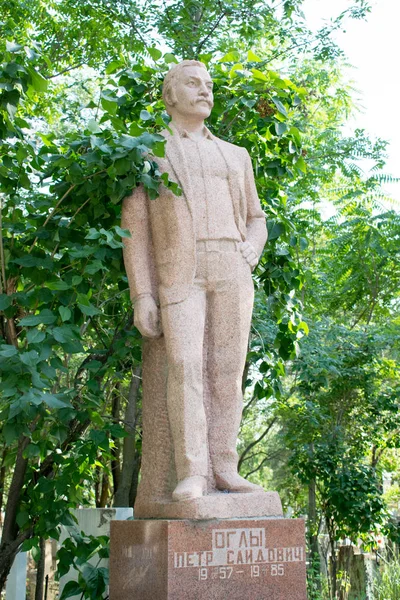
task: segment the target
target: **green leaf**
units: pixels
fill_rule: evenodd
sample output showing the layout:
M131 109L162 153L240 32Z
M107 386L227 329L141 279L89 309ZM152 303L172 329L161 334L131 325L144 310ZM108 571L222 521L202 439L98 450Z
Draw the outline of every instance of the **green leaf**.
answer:
M96 430L92 429L90 432L90 439L95 443L97 447L102 447L105 449L109 447L109 439L106 432L103 430Z
M237 71L243 71L244 67L242 63L237 63L232 66L232 67L229 74L229 77L235 77Z
M83 305L78 303L78 305L83 314L87 315L88 316L93 316L98 315L103 313L93 305L89 303L89 305Z
M307 170L307 166L303 158L300 156L298 160L296 161L295 165L301 172L306 173Z
M285 107L279 99L276 96L272 98L272 102L273 102L280 113L287 117L287 111Z
M23 46L17 43L13 42L6 41L6 49L7 51L12 53L19 52L23 47Z
M113 100L106 98L102 97L101 100L101 104L104 110L112 115L116 115L118 108L117 99Z
M9 295L5 294L0 294L0 310L4 311L5 310L12 304L12 299Z
M147 50L149 54L153 59L154 61L158 61L162 56L162 52L156 48L152 47L148 48L147 49Z
M117 225L116 227L115 225L115 230L118 235L123 238L131 238L131 234L129 230L125 229L123 229Z
M276 122L275 125L275 130L277 135L280 136L287 131L287 127L286 123L278 122Z
M27 552L31 550L34 546L39 544L39 539L38 537L34 537L24 541L21 547L21 552Z
M152 115L146 110L141 110L140 115L140 119L144 120L145 121L152 119Z
M21 397L19 397L10 404L8 417L9 421L22 412L23 412L27 405L28 404L25 398Z
M224 55L223 57L219 59L219 62L238 62L240 59L240 54L238 51L234 50L233 50Z
M271 241L277 239L281 234L285 232L285 228L283 224L278 222L270 221L268 221L268 240Z
M19 432L17 428L16 424L7 422L3 425L2 430L2 434L4 438L5 442L7 446L11 445L19 436Z
M307 238L303 237L300 237L300 241L299 239L300 244L300 248L303 252L307 248L309 244Z
M169 64L170 63L175 62L173 63L178 63L179 62L177 58L171 53L168 53L164 54L164 59L165 63Z
M29 515L28 511L25 510L20 512L17 515L16 520L20 528L22 528L28 523L30 518Z
M255 105L257 101L254 99L245 98L241 98L241 103L248 107L248 108L252 108Z
M70 309L66 307L62 306L60 306L59 309L58 309L61 316L63 322L67 321L70 319L72 314Z
M38 92L46 92L48 88L48 81L38 72L33 68L31 66L28 70L28 71L31 77L32 83L33 88Z
M117 60L115 60L110 63L109 64L104 72L108 75L113 73L124 65L124 64Z
M37 315L32 315L22 318L19 323L22 326L35 326L41 324L48 324L46 325L52 324L56 321L56 317L49 309L45 309Z
M24 46L24 48L26 55L29 58L27 59L33 60L38 59L40 55L33 50L27 46Z
M70 289L70 286L64 281L60 279L56 280L47 282L47 287L51 290L57 290L64 291Z
M95 119L90 119L87 125L88 129L94 134L97 133L102 133L102 130L99 125Z
M10 358L18 354L18 349L13 345L2 344L1 346L0 344L0 356L4 357L5 358Z
M37 367L36 366L38 362L39 356L39 354L34 350L30 350L32 351L21 353L20 355L20 359L22 363L31 368Z
M40 448L37 444L31 443L30 443L25 450L24 455L27 458L39 457L40 455Z
M62 593L60 597L60 600L66 600L74 596L81 596L83 592L82 587L77 582L73 581L68 581L70 582L67 582L63 589Z
M101 311L91 304L88 298L83 294L78 294L77 298L77 302L79 307L83 314L87 315L88 316L94 316L102 313L101 312Z
M108 583L108 569L103 568L105 567L98 568L94 566L87 562L82 569L82 575L85 582L90 593L91 598L100 598L102 594L103 594Z
M17 106L13 104L7 103L6 105L7 111L11 120L13 120L16 114L17 110Z
M53 260L48 257L44 258L37 257L32 255L27 255L29 256L24 256L13 260L14 263L18 264L23 267L39 267L50 270L53 266Z
M251 50L248 51L247 60L250 62L262 62L262 59L261 59Z
M79 337L77 333L74 329L72 325L64 325L62 326L53 328L52 333L54 337L58 342L63 343L67 343L71 341L75 341Z
M302 321L301 321L298 326L298 329L302 329L305 333L307 336L309 333L309 328L306 322Z
M71 408L71 404L66 400L61 399L55 395L49 393L45 393L41 395L43 400L49 407L49 408L56 409Z
M40 343L44 340L46 336L44 332L37 329L31 329L27 331L27 335L26 335L28 343L31 344L36 344Z
M257 69L252 69L253 77L255 79L259 81L266 82L268 81L268 77L262 72Z

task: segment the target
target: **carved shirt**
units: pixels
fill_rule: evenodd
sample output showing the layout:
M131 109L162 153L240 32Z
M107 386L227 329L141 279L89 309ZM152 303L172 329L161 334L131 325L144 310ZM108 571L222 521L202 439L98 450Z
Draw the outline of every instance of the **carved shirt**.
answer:
M235 221L232 201L228 181L228 165L208 129L204 127L203 131L204 135L201 139L194 138L185 130L179 131L191 179L192 188L194 192L194 214L196 237L197 241L204 240L229 239L237 241L241 240Z

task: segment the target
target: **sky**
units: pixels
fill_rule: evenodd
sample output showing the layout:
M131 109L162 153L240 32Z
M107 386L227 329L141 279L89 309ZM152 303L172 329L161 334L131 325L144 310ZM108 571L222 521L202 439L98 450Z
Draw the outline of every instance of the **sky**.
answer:
M354 83L355 90L354 97L360 110L348 125L354 128L363 128L372 137L379 137L389 141L388 158L385 172L400 179L400 79L399 75L400 47L400 0L369 0L372 8L366 21L348 19L344 25L343 30L335 34L335 40L344 51L351 66L348 70L349 77ZM304 0L303 9L307 24L311 29L316 30L351 5L351 0ZM395 200L397 205L391 208L400 208L400 183L384 184L384 190Z

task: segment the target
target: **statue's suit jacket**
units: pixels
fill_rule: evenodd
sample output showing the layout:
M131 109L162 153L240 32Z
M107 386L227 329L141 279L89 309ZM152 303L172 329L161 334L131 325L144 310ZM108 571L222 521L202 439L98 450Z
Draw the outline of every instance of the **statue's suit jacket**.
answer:
M125 238L124 260L133 302L140 296L151 294L162 306L181 302L188 297L194 280L196 265L196 247L194 219L196 198L196 191L191 187L190 167L187 163L178 131L172 127L173 135L168 131L163 132L166 142L165 157L156 159L161 172L167 172L170 179L176 181L182 190L182 196L175 196L171 191L161 184L159 198L150 200L142 185L136 188L131 195L125 198L122 211L122 227L131 231L131 238ZM233 205L235 221L242 240L249 241L260 256L267 237L265 219L256 190L250 157L244 148L228 143L213 136L228 167L229 188Z

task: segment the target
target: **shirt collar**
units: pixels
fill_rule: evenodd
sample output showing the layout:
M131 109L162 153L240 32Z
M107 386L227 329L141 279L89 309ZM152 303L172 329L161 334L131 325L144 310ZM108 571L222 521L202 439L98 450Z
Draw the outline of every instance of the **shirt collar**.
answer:
M181 129L174 125L174 128L182 139L183 138L193 139L190 133L185 129ZM205 139L214 140L214 136L213 135L205 125L203 125L202 132Z

